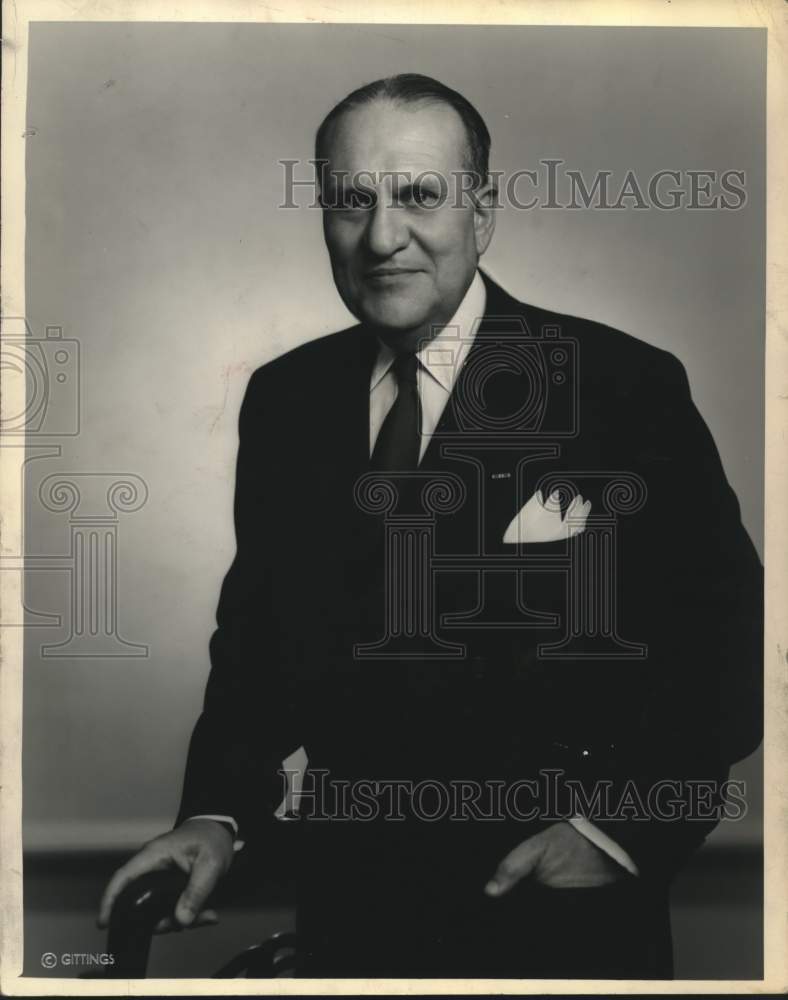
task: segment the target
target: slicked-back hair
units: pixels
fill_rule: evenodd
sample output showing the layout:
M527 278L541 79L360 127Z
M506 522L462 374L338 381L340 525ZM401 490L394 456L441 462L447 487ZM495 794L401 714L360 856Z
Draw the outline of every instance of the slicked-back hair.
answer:
M474 176L474 187L486 183L489 167L490 135L484 120L474 106L459 93L433 78L421 74L405 73L376 80L353 91L338 103L323 120L316 133L315 150L315 160L327 160L326 150L331 130L340 117L347 112L378 100L388 100L406 105L425 104L444 104L454 109L461 118L467 137L467 168Z

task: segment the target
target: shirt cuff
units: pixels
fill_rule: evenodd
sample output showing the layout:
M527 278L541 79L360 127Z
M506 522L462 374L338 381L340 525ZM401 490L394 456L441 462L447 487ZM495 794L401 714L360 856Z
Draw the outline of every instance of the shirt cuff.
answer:
M235 853L239 851L245 846L245 841L238 838L238 824L232 817L223 815L205 814L199 814L197 815L188 817L188 819L208 819L227 824L231 826L234 836L233 849Z
M577 831L629 872L635 876L639 876L639 870L634 862L623 848L596 826L584 817L574 817L568 821Z

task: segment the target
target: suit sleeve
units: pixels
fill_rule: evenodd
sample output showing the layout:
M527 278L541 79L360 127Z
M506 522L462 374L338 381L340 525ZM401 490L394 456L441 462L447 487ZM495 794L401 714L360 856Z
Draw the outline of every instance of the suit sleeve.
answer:
M238 824L238 836L249 841L267 825L285 790L278 772L282 760L300 744L293 727L294 708L285 681L285 666L277 659L276 624L272 619L272 578L266 546L272 528L268 488L275 475L276 451L270 437L275 424L265 419L268 399L263 368L251 378L240 412L234 510L237 547L235 558L223 582L217 613L217 626L210 641L210 669L202 711L191 736L177 824L191 816L208 814L232 816Z
M693 403L684 367L672 355L660 354L634 393L640 413L632 422L634 451L648 491L637 557L639 568L624 587L635 587L643 622L651 621L647 694L630 746L618 748L611 768L623 801L632 806L628 816L591 819L625 850L645 875L672 874L719 822L730 765L755 751L762 737L763 591L762 567L740 517L739 504L727 480L713 438ZM657 802L670 807L654 809Z

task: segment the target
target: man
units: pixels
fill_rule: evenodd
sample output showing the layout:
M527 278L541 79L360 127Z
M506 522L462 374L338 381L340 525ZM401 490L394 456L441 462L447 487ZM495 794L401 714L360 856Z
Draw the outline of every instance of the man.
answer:
M761 571L709 432L692 404L684 371L674 357L614 330L519 303L477 269L495 225L495 193L488 180L489 134L480 116L462 96L428 77L403 75L364 86L341 102L321 125L317 139L325 236L337 290L360 324L298 348L254 373L242 406L236 492L237 555L222 588L204 709L192 737L178 824L116 872L101 903L102 924L122 886L145 871L175 865L191 876L173 917L180 926L216 918L204 905L241 843L266 849L271 814L281 796L280 762L302 744L310 761L300 824L299 963L304 976L670 977L667 894L671 877L719 820L729 765L752 751L760 741Z

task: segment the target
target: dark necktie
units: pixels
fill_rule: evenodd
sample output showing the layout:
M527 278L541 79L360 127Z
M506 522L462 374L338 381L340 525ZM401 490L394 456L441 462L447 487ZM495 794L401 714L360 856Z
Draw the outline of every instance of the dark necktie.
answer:
M414 470L418 467L421 439L421 408L417 385L418 358L410 352L398 355L392 366L398 385L398 394L381 427L371 457L371 467L378 471L401 471Z

